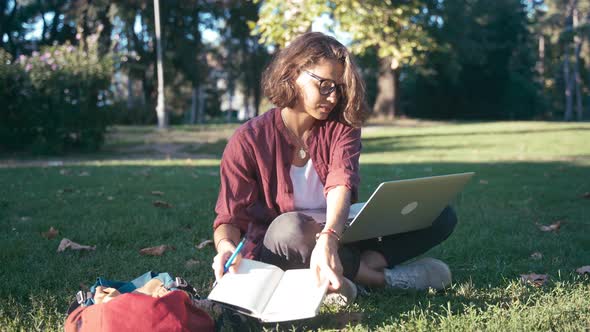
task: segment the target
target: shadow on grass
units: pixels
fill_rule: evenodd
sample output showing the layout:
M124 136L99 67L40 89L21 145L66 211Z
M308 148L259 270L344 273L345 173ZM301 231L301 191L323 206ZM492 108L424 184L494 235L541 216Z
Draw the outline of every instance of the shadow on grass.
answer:
M214 248L196 249L195 244L211 237L215 203L219 186L218 166L180 165L173 166L86 166L3 169L0 173L0 201L2 225L0 232L0 277L8 287L0 288L0 298L15 298L21 303L28 303L28 298L43 291L48 291L63 300L63 312L67 307L66 299L78 290L80 283L88 285L98 276L119 280L129 280L149 270L171 272L188 280L204 294L208 293L214 279L209 266L214 253ZM362 324L372 329L407 318L408 313L427 308L443 315L449 303L453 312L459 314L469 305L499 304L504 300L503 295L489 296L485 294L498 293L522 274L533 272L547 274L554 279L569 279L576 268L587 264L590 253L586 235L590 230L590 201L582 196L590 190L590 167L558 162L430 163L426 169L423 164L361 164L362 185L359 189L359 198L365 201L381 181L472 171L478 173L453 203L459 217L459 223L450 238L426 254L447 261L453 272L456 287L470 282L476 295L470 296L453 289L435 294L426 292L376 291L344 312L363 312ZM82 244L97 245L95 252L73 252L55 253L62 236ZM158 257L139 256L139 249L161 244L173 245L177 249ZM565 222L558 233L543 233L536 224L549 224L557 220ZM40 236L52 226L59 230L59 236L51 241ZM152 205L156 199L171 203L171 208L159 208ZM537 261L530 257L532 252L542 252L543 258Z

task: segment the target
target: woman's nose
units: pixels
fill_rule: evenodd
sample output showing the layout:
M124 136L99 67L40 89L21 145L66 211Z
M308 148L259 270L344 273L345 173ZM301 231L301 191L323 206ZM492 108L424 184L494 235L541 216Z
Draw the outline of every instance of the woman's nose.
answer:
M338 93L338 89L336 89L330 93L327 97L327 101L328 101L333 104L336 104L338 100L339 96Z

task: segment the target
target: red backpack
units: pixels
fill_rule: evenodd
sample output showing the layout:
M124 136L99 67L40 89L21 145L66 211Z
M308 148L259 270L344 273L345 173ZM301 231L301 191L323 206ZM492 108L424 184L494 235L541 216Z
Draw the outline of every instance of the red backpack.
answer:
M214 322L208 313L197 307L194 300L198 298L196 291L181 278L172 279L168 273L157 274L149 272L130 282L111 281L99 278L89 292L78 292L76 300L70 307L65 324L65 332L108 331L214 331Z

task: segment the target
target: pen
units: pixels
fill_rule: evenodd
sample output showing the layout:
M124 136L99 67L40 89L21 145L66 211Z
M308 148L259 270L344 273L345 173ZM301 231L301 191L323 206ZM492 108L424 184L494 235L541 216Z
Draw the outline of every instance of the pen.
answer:
M245 235L244 237L239 243L236 248L236 249L226 262L224 266L224 274L228 272L229 268L233 263L233 262L238 254L239 254L245 243L247 238Z

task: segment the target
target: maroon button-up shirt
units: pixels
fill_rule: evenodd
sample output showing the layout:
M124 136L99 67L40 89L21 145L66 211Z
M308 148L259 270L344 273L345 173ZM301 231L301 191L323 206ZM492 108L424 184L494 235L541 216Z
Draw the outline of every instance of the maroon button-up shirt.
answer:
M214 229L223 224L230 224L239 228L243 235L248 229L248 225L252 223L247 244L243 247L242 256L249 258L257 258L266 231L270 223L280 214L294 210L293 187L289 172L296 143L283 123L279 108L274 108L238 127L229 140L223 154L220 169L221 186L215 209L217 216L213 224ZM343 185L350 189L352 203L356 202L358 196L359 174L359 160L361 149L361 130L333 120L329 119L324 121L316 121L310 132L306 142L313 164L324 187L324 196L335 186Z

